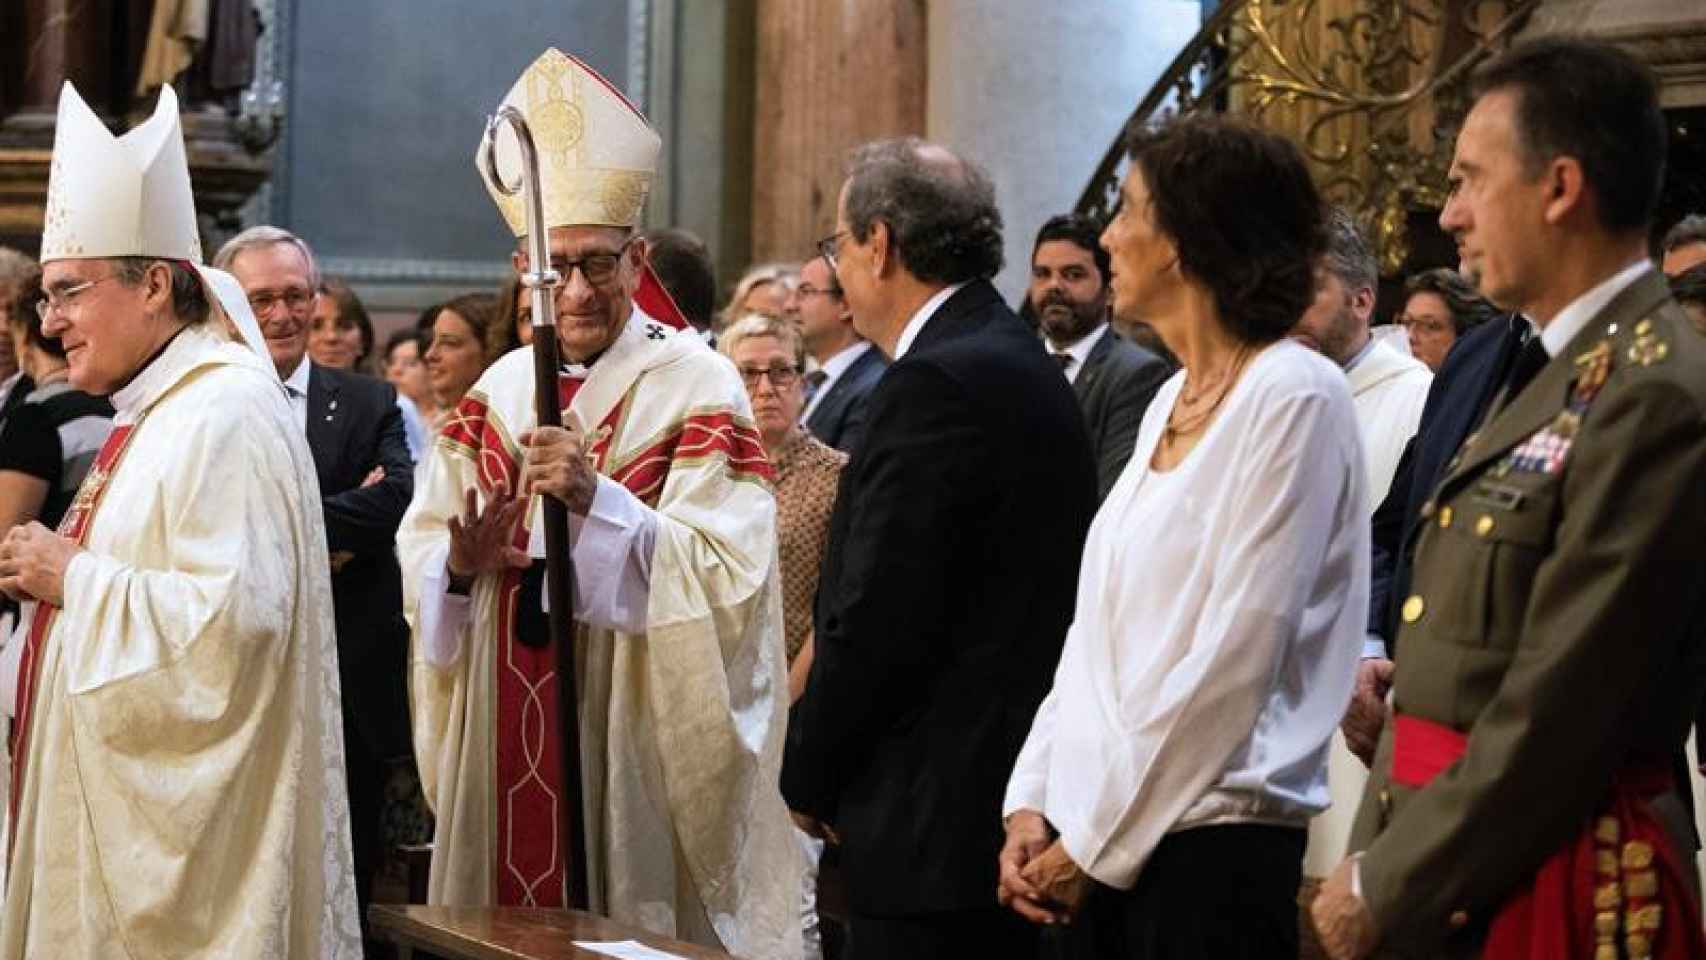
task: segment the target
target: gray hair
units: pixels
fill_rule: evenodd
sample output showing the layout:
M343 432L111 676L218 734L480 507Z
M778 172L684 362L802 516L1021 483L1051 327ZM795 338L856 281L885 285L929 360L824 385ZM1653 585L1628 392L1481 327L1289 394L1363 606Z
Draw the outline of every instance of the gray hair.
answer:
M754 289L772 283L779 284L791 291L798 283L799 265L790 263L770 262L750 266L737 282L728 302L720 313L719 318L723 327L726 328L745 315L740 313L746 299Z
M119 257L108 260L114 266L114 276L126 287L133 288L143 282L149 269L155 264L161 264L169 270L173 310L178 319L189 324L198 324L207 320L211 311L208 295L199 273L186 262L149 257Z
M33 276L39 276L40 268L35 260L22 252L10 247L0 246L0 288L22 281L26 281Z
M1668 253L1681 247L1697 242L1706 243L1706 215L1698 214L1690 214L1684 217L1665 234L1661 246L1663 252Z
M993 183L985 171L943 147L913 136L870 142L855 149L849 157L846 220L855 241L865 242L875 222L885 222L901 263L919 281L948 284L993 277L1003 266L1002 218L996 203Z
M749 313L730 324L718 338L717 349L732 361L737 347L745 340L760 337L773 337L793 354L796 368L803 373L806 360L806 354L802 335L797 327L790 321L779 319L756 313Z
M215 255L212 265L217 268L229 272L232 264L239 255L250 250L284 244L292 245L300 252L308 268L310 288L317 290L321 282L318 266L310 247L304 240L287 230L275 226L261 225L246 229L222 245Z
M1378 269L1375 256L1351 213L1341 207L1333 207L1328 211L1327 220L1328 246L1322 260L1323 267L1340 279L1350 293L1365 288L1378 292Z

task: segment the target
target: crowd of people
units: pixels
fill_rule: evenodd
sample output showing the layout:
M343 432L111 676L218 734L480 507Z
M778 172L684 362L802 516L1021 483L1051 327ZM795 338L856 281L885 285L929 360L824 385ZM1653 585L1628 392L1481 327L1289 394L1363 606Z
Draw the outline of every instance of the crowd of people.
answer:
M685 229L637 230L661 141L640 113L580 61L547 50L507 96L550 138L567 99L596 149L540 154L555 327L534 327L533 260L522 207L486 183L517 241L508 283L434 304L384 340L351 287L320 272L309 241L274 225L244 230L202 263L170 91L137 142L175 144L138 167L67 87L40 261L0 249L0 634L0 696L12 726L0 955L360 957L375 880L399 839L431 840L427 902L463 906L567 906L560 805L579 798L589 908L639 928L748 957L1296 957L1306 933L1329 955L1706 957L1685 741L1706 693L1697 614L1706 574L1691 553L1706 528L1706 215L1685 217L1648 250L1666 150L1655 79L1623 52L1586 41L1521 43L1477 71L1441 218L1461 262L1404 277L1381 325L1377 260L1353 216L1327 205L1295 145L1237 121L1197 116L1130 131L1119 208L1106 226L1066 213L1036 227L1023 300L1009 307L991 283L1004 257L995 183L968 157L914 137L872 142L850 154L832 233L793 262L754 265L720 305L710 250ZM545 500L569 513L574 633L551 630ZM535 421L533 336L556 336L561 427ZM119 215L78 184L126 176L146 201ZM554 681L562 644L577 667L572 703ZM833 874L846 907L818 909ZM1320 881L1299 925L1305 877Z

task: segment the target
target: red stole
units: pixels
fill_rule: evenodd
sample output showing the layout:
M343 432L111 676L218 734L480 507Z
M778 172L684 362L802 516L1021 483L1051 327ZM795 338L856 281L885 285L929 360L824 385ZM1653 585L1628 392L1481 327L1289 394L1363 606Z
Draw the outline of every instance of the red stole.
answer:
M12 727L12 776L9 809L12 827L9 837L15 842L19 799L23 786L41 651L59 608L43 602L36 605L20 660L15 717ZM79 489L78 493L59 524L57 532L80 547L85 544L95 511L100 504L110 478L127 448L134 431L133 424L115 427L109 434Z
M1664 829L1644 801L1674 787L1670 770L1662 764L1631 764L1617 773L1601 806L1580 833L1541 863L1530 884L1513 892L1492 921L1482 955L1490 960L1547 960L1561 957L1706 958L1706 934L1684 870L1693 867L1680 859ZM1469 737L1449 727L1400 713L1395 716L1392 780L1400 785L1420 789L1465 753Z

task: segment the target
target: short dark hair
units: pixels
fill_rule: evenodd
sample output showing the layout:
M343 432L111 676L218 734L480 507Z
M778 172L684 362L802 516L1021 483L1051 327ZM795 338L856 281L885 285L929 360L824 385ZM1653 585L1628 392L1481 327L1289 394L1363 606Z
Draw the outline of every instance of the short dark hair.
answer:
M714 267L708 247L698 236L683 228L663 228L647 232L644 236L648 246L649 261L658 280L694 328L703 329L710 327L716 306L717 287Z
M166 266L170 273L172 306L177 319L187 324L198 324L207 320L210 314L210 303L199 273L185 262L147 257L117 257L110 261L114 267L114 274L124 286L133 288L144 280L150 267L157 263Z
M1354 216L1345 208L1333 206L1325 216L1327 247L1321 262L1328 271L1336 276L1351 291L1366 289L1378 291L1379 284L1378 267L1376 258Z
M1530 175L1557 156L1576 158L1597 202L1599 223L1608 231L1619 234L1646 230L1657 208L1663 183L1668 135L1657 95L1657 83L1651 71L1632 56L1608 44L1576 38L1552 37L1522 42L1484 64L1474 73L1471 92L1477 98L1506 89L1516 93L1516 133Z
M316 292L329 298L336 307L338 318L351 321L360 333L363 348L355 364L358 369L362 368L372 353L375 337L375 332L369 315L362 302L349 285L341 279L330 277L323 277Z
M1472 328L1501 315L1501 311L1483 296L1458 272L1449 268L1435 268L1412 275L1404 284L1404 296L1406 305L1410 297L1418 293L1431 293L1441 298L1451 315L1455 334L1460 336Z
M902 265L919 281L948 284L993 277L1003 266L1002 218L995 201L994 184L984 170L943 148L913 136L866 143L852 151L848 165L846 220L854 238L862 244L869 236L874 222L885 222Z
M389 363L392 355L398 347L407 343L412 343L416 345L418 358L423 358L428 346L424 341L428 336L427 332L417 327L406 327L394 331L387 338L381 358L383 363Z
M1070 242L1091 253L1104 286L1110 281L1110 256L1100 244L1100 228L1088 217L1075 213L1066 213L1049 218L1040 229L1034 242L1032 256L1033 262L1040 246L1045 242L1058 241Z
M1669 279L1672 296L1678 303L1706 310L1706 264L1701 264L1690 268Z
M20 271L9 287L9 295L4 303L0 303L0 316L8 325L22 330L27 341L57 359L66 357L61 338L45 336L42 319L36 308L36 304L43 299L42 274L38 268ZM5 330L0 328L0 334L5 334Z
M1661 244L1662 252L1667 253L1684 246L1694 243L1706 243L1706 215L1698 214L1690 214L1685 216L1667 231Z
M1249 343L1274 342L1292 329L1315 297L1315 265L1326 248L1323 202L1300 152L1290 141L1245 123L1215 116L1192 115L1155 128L1136 123L1127 129L1127 146L1134 173L1140 173L1148 189L1155 222L1175 245L1181 269L1210 289L1222 321L1230 332Z

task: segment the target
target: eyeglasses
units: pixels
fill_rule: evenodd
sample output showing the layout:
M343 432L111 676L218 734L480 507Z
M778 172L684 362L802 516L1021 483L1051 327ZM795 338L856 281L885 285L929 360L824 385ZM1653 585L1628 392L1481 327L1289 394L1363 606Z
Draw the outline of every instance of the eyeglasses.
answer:
M756 368L740 367L740 374L747 389L756 389L761 378L768 377L772 386L778 389L786 389L794 383L800 374L796 366L775 366L768 368Z
M55 314L68 315L74 305L74 299L99 284L116 278L118 274L111 274L101 278L81 282L62 289L56 294L45 295L35 303L35 309L41 322L45 323Z
M555 257L551 261L551 268L560 275L565 286L572 279L573 271L578 267L589 285L597 287L606 286L614 280L623 254L637 237L630 236L615 252L600 252L573 259Z
M795 288L795 292L800 299L816 295L821 295L840 298L842 291L838 288L817 288L808 283L801 283Z
M840 230L818 241L816 245L819 252L833 271L837 269L837 259L841 238L852 234L850 230Z
M313 291L303 288L292 288L282 292L260 291L249 295L248 300L253 311L258 316L268 315L281 303L285 305L288 311L294 313L303 310L313 302L316 296Z

